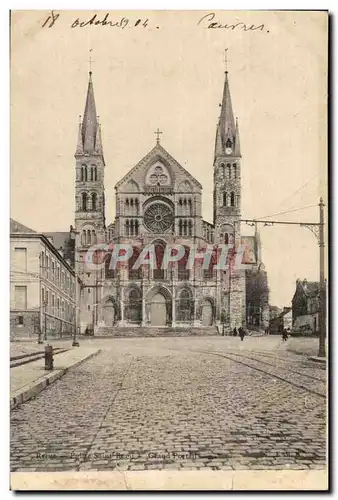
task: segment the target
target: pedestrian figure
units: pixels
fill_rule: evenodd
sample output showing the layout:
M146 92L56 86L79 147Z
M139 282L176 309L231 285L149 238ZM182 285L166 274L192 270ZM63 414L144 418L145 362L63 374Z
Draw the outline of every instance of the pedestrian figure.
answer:
M287 341L288 337L288 333L286 329L284 328L283 332L282 333L282 337L283 341Z
M235 336L236 337L238 333L237 330L236 326L233 331L233 336Z
M243 328L241 326L238 330L238 333L241 339L242 342L244 340L245 332Z

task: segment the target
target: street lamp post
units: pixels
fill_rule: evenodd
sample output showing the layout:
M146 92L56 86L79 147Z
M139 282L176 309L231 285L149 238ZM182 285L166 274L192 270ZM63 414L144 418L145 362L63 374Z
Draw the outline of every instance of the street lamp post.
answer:
M44 300L43 304L44 308L44 340L47 341L47 316L46 312L47 306L47 300Z
M76 235L80 233L76 231L75 231L73 227L71 225L70 230L71 239L74 239L74 261L75 283L75 308L74 325L74 329L72 346L75 347L79 347L79 343L77 339L78 319L77 315L78 307L78 283L77 262L75 249L76 247Z

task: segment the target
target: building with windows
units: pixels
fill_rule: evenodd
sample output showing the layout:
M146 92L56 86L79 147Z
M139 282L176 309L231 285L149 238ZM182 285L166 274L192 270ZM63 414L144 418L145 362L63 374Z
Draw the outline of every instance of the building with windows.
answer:
M28 337L40 334L60 336L73 333L75 321L75 288L74 255L74 242L71 241L69 233L58 233L40 234L11 219L10 224L10 252L11 256L10 277L11 294L10 299L10 329L11 337ZM55 248L54 243L59 244L62 239L64 247ZM78 279L77 288L78 298L80 295L80 282Z
M294 332L305 333L314 333L318 332L319 318L319 303L320 286L319 282L308 282L305 278L302 282L299 278L296 282L296 289L292 301L292 328Z
M75 185L75 264L83 285L80 309L81 332L94 327L94 331L114 333L114 327L202 327L224 325L227 331L249 323L252 327L267 328L269 320L267 275L261 259L261 245L257 229L254 237L241 236L242 159L238 119L235 120L231 101L228 72L225 77L220 117L217 126L213 160L210 164L214 180L213 223L202 220L202 186L194 176L166 151L160 142L160 131L157 131L156 145L115 185L115 220L106 225L104 175L106 166L101 135L101 126L97 115L92 76L90 71L84 114L79 124L77 145L75 155L76 180ZM229 257L226 269L217 270L217 247L221 244L246 245L243 260L246 269L233 268ZM186 267L193 244L203 253L208 244L216 247L208 268L204 270L198 258L190 270ZM99 269L88 268L85 261L89 247L99 244L105 245L106 264ZM110 266L110 254L116 244L131 244L133 249L132 257L115 269ZM166 270L161 267L166 245L179 243L186 248L181 258ZM156 261L155 269L147 265L132 269L142 250L149 245L154 245Z

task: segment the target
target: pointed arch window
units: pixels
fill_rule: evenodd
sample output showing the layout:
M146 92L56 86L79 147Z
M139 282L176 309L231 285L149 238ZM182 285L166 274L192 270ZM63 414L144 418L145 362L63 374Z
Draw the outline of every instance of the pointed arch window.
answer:
M192 201L189 197L188 202L189 215L193 215L192 212Z
M135 247L134 249L133 247L133 253L129 260L128 261L129 275L129 279L141 279L142 277L142 266L139 266L138 269L133 269L133 267L138 258L140 253L139 249Z
M91 181L97 181L97 167L94 165L92 165L91 168Z
M83 192L85 193L82 193L82 209L83 211L87 211L87 205L88 197L87 193Z
M229 244L229 234L227 233L225 233L224 238L224 242L225 244Z
M128 219L126 222L126 236L129 236L130 226L130 222Z
M81 168L81 181L83 181L83 182L87 181L87 167L86 165L82 165Z
M182 236L183 234L183 222L181 218L179 221L179 236Z
M231 177L231 164L229 163L227 163L226 168L226 175L229 180Z
M156 269L153 270L153 278L156 280L163 280L165 277L165 270L161 268L162 264L163 256L164 256L165 248L162 242L155 244Z
M224 178L226 173L225 169L225 165L226 164L222 163L220 165L221 172L223 176Z
M90 245L91 243L91 230L88 229L87 232L87 244Z
M225 191L223 194L223 206L227 206L227 194Z
M132 220L130 222L130 236L134 236L134 232L135 222L136 221Z
M92 210L95 211L97 210L97 194L95 193L93 193L91 198L92 204Z
M192 220L189 220L188 223L188 232L189 236L192 236L192 231L193 225Z
M95 244L96 242L96 235L95 230L92 230L92 244Z
M181 280L189 280L190 276L190 271L191 270L187 269L187 265L189 257L189 253L190 251L188 247L185 247L185 253L183 257L178 261L178 279Z
M236 179L237 179L237 174L238 176L237 171L237 165L235 162L233 165L233 178Z
M230 201L231 206L234 207L235 205L235 196L234 192L231 192Z
M81 236L81 244L82 246L86 246L86 232L87 231L83 230Z

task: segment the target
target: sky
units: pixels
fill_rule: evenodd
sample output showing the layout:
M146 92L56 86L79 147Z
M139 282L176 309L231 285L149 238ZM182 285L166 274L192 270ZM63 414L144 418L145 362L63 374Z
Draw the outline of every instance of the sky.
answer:
M318 222L318 204L320 195L327 202L327 22L325 12L306 12L216 11L214 20L224 26L242 22L248 26L265 26L261 29L244 31L241 24L234 28L210 28L203 18L209 11L111 11L107 19L126 27L95 25L71 28L74 20L88 21L96 12L55 11L59 16L52 27L50 20L42 27L50 13L41 11L17 11L12 15L11 38L11 217L37 231L66 231L74 221L75 189L75 153L79 115L83 114L88 81L89 53L91 48L93 80L97 111L100 117L105 160L106 223L115 219L115 185L155 144L157 126L162 132L161 145L203 185L203 213L205 220L212 222L213 157L215 133L224 82L224 51L227 47L230 88L234 112L239 121L242 156L242 218L268 218L283 221ZM290 305L295 288L296 279L319 280L319 252L316 238L307 228L296 226L260 226L263 261L267 269L270 291L270 303L281 307ZM242 234L252 234L252 228L243 223ZM98 10L96 20L102 20L107 12Z

